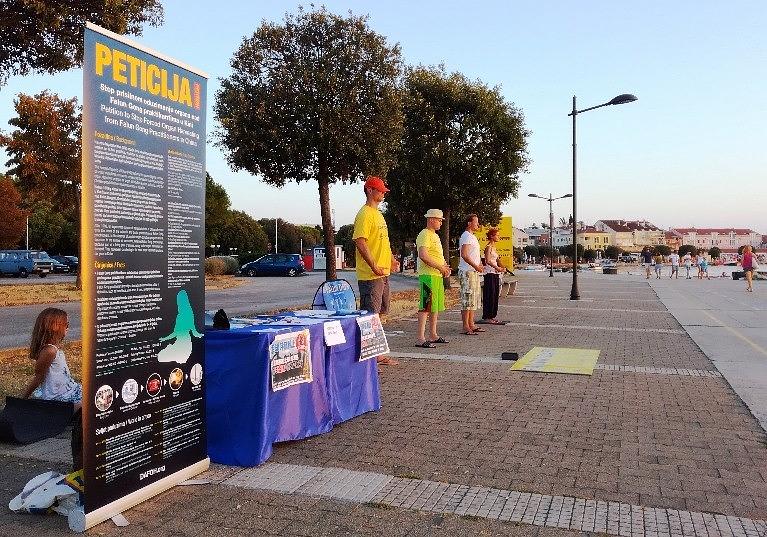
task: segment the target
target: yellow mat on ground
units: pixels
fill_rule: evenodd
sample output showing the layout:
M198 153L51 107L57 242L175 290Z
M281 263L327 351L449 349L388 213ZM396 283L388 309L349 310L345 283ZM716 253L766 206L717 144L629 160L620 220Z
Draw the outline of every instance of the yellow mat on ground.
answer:
M557 348L534 347L524 356L515 362L510 370L523 371L532 371L548 373L563 373L570 374L591 375L599 357L600 351L591 349Z

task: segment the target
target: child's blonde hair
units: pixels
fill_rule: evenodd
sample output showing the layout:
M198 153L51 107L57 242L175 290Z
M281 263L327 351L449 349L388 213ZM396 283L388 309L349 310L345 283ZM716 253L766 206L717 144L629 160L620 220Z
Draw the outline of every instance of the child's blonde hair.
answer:
M37 317L31 338L29 357L35 361L42 347L55 341L58 343L64 337L68 324L68 320L67 313L63 310L56 308L46 308Z

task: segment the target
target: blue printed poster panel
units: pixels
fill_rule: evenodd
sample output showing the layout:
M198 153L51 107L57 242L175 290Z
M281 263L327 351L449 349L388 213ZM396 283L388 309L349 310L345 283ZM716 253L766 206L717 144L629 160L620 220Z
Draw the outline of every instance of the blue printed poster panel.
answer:
M206 75L96 26L88 24L84 42L82 255L83 301L83 404L85 516L160 481L206 465L204 347L203 343L204 289L204 241L206 102Z

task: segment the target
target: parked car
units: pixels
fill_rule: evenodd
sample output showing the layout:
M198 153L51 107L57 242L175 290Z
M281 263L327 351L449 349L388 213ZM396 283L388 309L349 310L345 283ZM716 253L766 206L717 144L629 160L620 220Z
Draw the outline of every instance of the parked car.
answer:
M51 258L53 262L52 269L52 273L70 273L70 266L59 261L54 258Z
M247 263L240 268L239 274L247 276L280 275L295 276L305 272L305 267L302 259L299 254L281 254L268 254L254 261Z
M77 257L71 256L55 255L50 257L56 261L67 266L70 273L76 273L78 268L79 262ZM57 272L54 267L54 272Z
M0 250L0 274L5 275L12 275L24 278L27 278L30 274L34 272L34 261L31 256L29 251L23 250Z
M28 251L34 262L34 272L43 278L53 271L54 260L44 251L34 251Z

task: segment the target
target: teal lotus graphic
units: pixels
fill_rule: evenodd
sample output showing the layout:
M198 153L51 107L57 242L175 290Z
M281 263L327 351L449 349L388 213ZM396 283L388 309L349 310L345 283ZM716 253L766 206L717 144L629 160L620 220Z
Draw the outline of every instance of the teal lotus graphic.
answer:
M160 342L170 341L171 343L161 350L158 354L158 362L176 362L181 364L185 363L191 357L192 351L192 337L201 338L202 334L196 329L194 314L187 292L182 289L177 293L177 312L174 329L170 334L161 338Z

